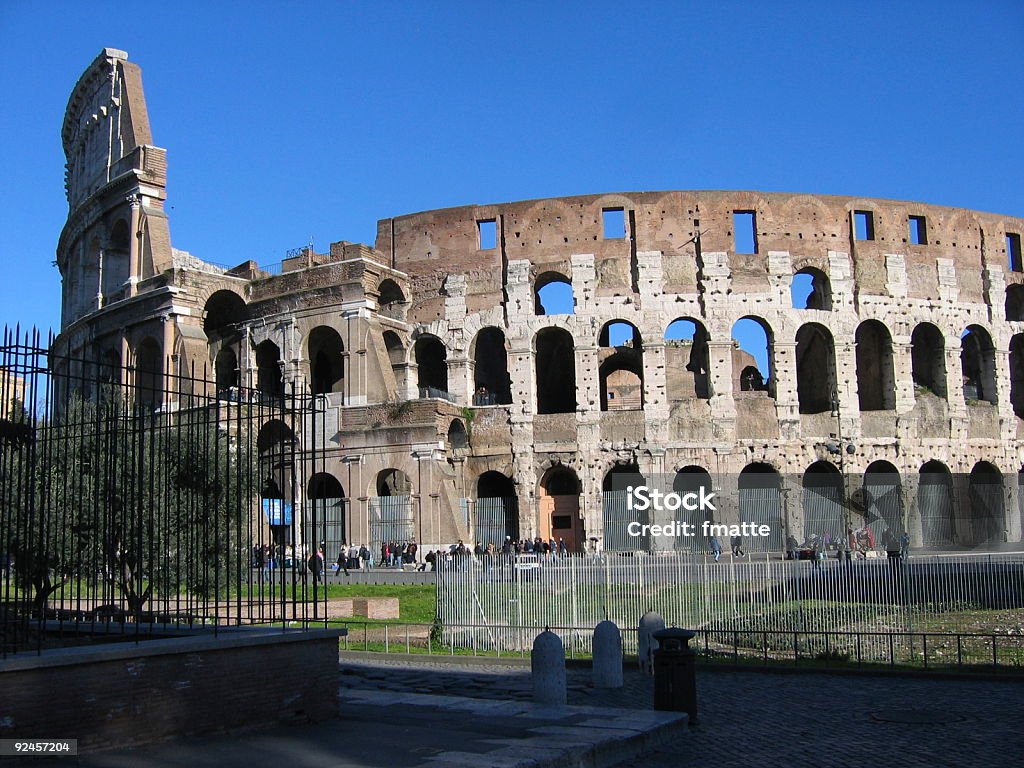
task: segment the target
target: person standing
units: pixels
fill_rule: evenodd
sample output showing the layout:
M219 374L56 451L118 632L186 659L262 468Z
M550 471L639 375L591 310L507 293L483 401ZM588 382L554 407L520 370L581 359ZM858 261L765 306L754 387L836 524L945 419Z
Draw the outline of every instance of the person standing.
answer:
M712 536L710 542L711 551L716 562L719 562L721 557L722 551L722 546L720 542L716 536Z

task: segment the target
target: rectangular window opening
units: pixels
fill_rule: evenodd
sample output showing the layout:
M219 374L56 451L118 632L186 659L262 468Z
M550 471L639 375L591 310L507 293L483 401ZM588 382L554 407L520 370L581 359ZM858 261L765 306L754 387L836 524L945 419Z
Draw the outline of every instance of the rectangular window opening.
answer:
M927 237L926 220L924 216L909 216L909 226L910 244L917 245L927 245Z
M1024 271L1024 264L1022 264L1021 243L1021 235L1017 233L1006 233L1007 252L1010 272L1020 272Z
M603 232L604 239L624 239L626 235L625 228L625 212L623 208L607 208L602 210Z
M755 211L734 211L733 216L734 246L736 254L757 254L756 220Z
M488 220L477 221L480 246L480 250L489 250L497 247L497 231L495 218Z
M854 223L854 234L855 240L862 241L873 241L875 238L873 215L872 211L853 211Z

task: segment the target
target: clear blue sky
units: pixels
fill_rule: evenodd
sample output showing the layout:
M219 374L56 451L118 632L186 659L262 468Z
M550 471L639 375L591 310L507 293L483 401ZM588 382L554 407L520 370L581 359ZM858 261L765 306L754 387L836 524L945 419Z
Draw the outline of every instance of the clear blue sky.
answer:
M0 251L4 260L0 321L59 326L59 274L51 262L66 212L60 130L66 100L79 75L104 46L122 48L142 67L155 142L169 150L169 201L173 244L211 262L278 261L288 248L343 239L373 243L377 218L439 207L598 192L668 189L747 189L845 194L907 199L1022 215L1024 4L1018 2L694 3L218 3L6 2L0 3L1 83L6 109L0 128Z

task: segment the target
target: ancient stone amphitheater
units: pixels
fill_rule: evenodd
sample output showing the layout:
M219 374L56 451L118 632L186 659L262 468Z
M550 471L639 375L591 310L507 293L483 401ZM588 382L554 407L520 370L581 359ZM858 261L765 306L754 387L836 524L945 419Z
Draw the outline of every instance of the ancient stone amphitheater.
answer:
M782 550L784 537L842 536L847 526L910 534L914 547L988 546L1021 541L1018 481L1024 456L1019 435L1024 406L1024 297L1020 218L911 202L819 195L721 191L617 193L451 208L380 219L374 245L340 241L321 252L300 248L272 268L260 268L243 253L206 260L172 247L165 204L166 154L152 143L139 68L122 52L106 48L85 72L72 92L63 127L69 214L56 251L63 280L63 321L55 349L60 355L92 357L108 364L144 397L180 371L206 368L226 402L248 402L295 392L319 401L327 429L293 435L269 423L261 447L285 440L322 454L317 471L266 493L293 496L298 509L328 514L331 543L416 539L425 546L529 536L564 538L572 549L596 538L608 549L702 547L705 543L630 539L622 532L628 513L611 479L623 472L675 477L678 487L707 481L723 492L717 521L760 520L773 524L773 535L754 548Z

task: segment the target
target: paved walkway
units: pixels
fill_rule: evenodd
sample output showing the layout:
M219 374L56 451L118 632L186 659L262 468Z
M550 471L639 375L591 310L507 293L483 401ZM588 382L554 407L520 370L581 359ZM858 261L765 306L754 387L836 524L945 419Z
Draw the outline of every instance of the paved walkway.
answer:
M951 679L917 679L900 676L803 673L774 673L698 668L699 724L661 748L649 750L642 762L643 768L676 768L680 765L747 768L754 766L833 766L898 765L904 768L944 766L1024 766L1024 682ZM421 663L343 660L343 686L354 689L371 686L388 690L442 691L463 696L525 700L530 694L529 668L427 666ZM623 691L596 691L589 686L590 669L569 669L569 703L649 709L653 698L652 681L633 670L627 670Z
M466 660L426 661L344 653L340 678L341 719L313 725L270 728L248 733L181 739L144 748L104 753L81 758L29 759L23 765L165 768L249 768L256 766L382 768L536 768L550 766L677 768L682 765L721 768L761 766L965 766L1020 766L1024 747L1024 682L922 679L905 677L808 673L767 673L699 668L700 723L692 728L672 714L652 712L652 681L630 668L621 691L597 691L589 686L589 668L569 668L569 708L533 706L528 664L506 665Z

